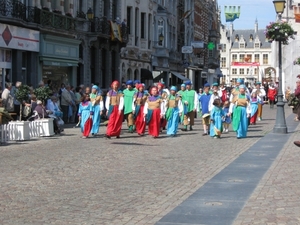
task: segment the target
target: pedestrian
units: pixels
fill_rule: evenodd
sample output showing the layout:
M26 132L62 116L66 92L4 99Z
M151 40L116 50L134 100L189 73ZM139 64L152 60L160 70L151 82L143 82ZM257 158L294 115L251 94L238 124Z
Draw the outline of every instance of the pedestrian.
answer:
M222 122L225 117L225 114L221 106L221 99L217 98L218 99L215 99L213 103L213 107L210 113L210 123L211 121L210 128L210 136L214 138L219 138L221 137L222 127Z
M69 107L72 106L73 102L70 92L70 85L66 85L64 90L62 90L61 95L61 101L60 103L63 114L63 120L66 125L68 123L69 115Z
M143 136L145 133L146 126L146 122L144 118L144 106L147 99L148 94L144 92L144 87L142 84L138 84L136 87L138 91L139 92L136 92L134 97L135 105L135 110L134 108L135 116L135 128L138 135Z
M2 104L4 108L7 112L14 112L14 99L11 93L12 88L12 84L8 82L5 83L5 88L2 93L1 95L1 99L3 100Z
M263 101L264 97L265 99L266 93L264 89L265 88L261 86L261 82L256 82L256 87L253 89L251 95L254 92L256 92L257 96ZM258 121L261 121L262 119L263 106L262 103L258 103L258 111L257 113Z
M180 130L184 131L187 131L187 127L188 125L190 126L189 129L190 131L193 130L194 121L196 110L197 112L198 104L198 96L196 92L196 91L191 89L192 84L191 81L187 81L186 83L185 81L186 89L186 90L183 95L183 100L182 98L183 104L185 104L187 107L187 111L185 115L184 116L184 128Z
M251 110L250 121L250 125L256 125L257 116L258 112L258 105L263 103L262 102L262 101L260 97L258 97L256 92L254 92L251 94L250 103Z
M165 104L166 104L166 100L168 96L167 92L164 90L164 86L165 87L163 82L159 82L157 85L158 91L158 93L164 103ZM161 123L160 128L160 132L162 132L162 130L165 130L167 122L168 121L164 118L161 118L160 125Z
M181 99L182 102L182 98L184 93L186 89L186 85L185 84L181 84L181 90L178 91L177 94ZM182 124L183 126L184 120L184 115L185 115L187 111L187 107L184 103L183 106L183 112L181 116L180 117L180 124Z
M89 136L85 136L84 133L86 123L89 118L91 119L92 118L94 113L93 110L92 104L90 101L90 97L88 93L83 95L82 100L79 106L78 115L79 118L78 119L80 122L81 131L83 134L82 138L86 138Z
M108 123L107 128L106 134L106 138L110 139L112 137L120 138L121 131L123 119L124 117L123 112L124 104L124 100L123 93L118 91L119 86L119 82L117 81L113 81L111 85L112 90L108 91L105 103L105 106L107 110Z
M148 96L144 109L144 117L148 126L148 132L153 138L157 138L159 136L161 124L161 120L164 116L165 105L163 100L161 96L159 95L158 88L156 87L152 87L150 91L150 96Z
M134 97L136 92L133 87L134 83L132 80L128 80L126 83L127 88L123 91L124 99L124 116L127 122L128 130L129 128L129 133L133 133L134 131L134 123L135 125L134 116Z
M222 105L221 97L222 91L220 94L219 87L218 83L214 82L216 83L213 83L212 88L212 93L209 104L209 111L211 111L214 106L213 104L215 99L220 99Z
M274 109L275 100L277 95L277 91L275 87L274 88L274 84L271 84L268 90L267 94L270 106L270 109Z
M230 107L230 113L233 113L233 118L232 123L233 129L236 133L238 139L247 137L248 123L248 117L249 119L251 113L251 109L248 95L246 95L246 89L245 85L240 85L239 88L239 93L233 100Z
M100 123L101 121L101 117L103 113L104 108L103 99L100 93L99 92L99 87L95 85L93 86L92 87L92 91L90 94L90 100L92 104L93 110L93 122L91 132L92 135L94 135L98 134L99 130Z
M209 102L211 97L210 90L210 84L208 83L207 82L204 86L204 92L200 99L200 101L202 109L202 118L203 132L202 136L205 136L209 134L210 118L209 106Z
M176 136L178 128L180 117L183 111L183 106L180 97L176 95L177 89L175 86L172 86L170 90L170 94L167 99L166 107L166 111L165 115L167 122L167 135L169 135L172 137Z
M223 110L225 114L225 118L223 120L223 126L224 130L223 131L224 133L228 133L229 131L229 126L231 123L231 117L229 112L230 104L229 100L226 100L223 105Z

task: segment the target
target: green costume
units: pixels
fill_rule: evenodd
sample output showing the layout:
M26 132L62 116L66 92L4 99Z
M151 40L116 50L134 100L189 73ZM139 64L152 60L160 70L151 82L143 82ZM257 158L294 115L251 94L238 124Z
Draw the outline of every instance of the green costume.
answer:
M134 96L136 92L134 89L128 89L128 88L123 91L124 99L124 114L127 119L127 121L130 133L131 132L133 132L134 121L133 110L133 102Z

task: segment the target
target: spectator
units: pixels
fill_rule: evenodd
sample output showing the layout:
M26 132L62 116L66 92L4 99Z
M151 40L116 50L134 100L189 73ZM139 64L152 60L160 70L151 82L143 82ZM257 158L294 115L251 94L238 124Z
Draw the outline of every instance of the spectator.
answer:
M62 111L63 113L63 120L66 125L68 122L68 118L69 106L72 106L73 102L72 104L72 98L70 92L70 87L68 84L65 91L62 91L61 98L61 103L60 101Z
M9 112L13 112L14 110L14 102L12 94L11 96L12 84L10 83L6 83L6 87L3 91L1 97L3 101L2 103L4 108L5 108L5 110Z

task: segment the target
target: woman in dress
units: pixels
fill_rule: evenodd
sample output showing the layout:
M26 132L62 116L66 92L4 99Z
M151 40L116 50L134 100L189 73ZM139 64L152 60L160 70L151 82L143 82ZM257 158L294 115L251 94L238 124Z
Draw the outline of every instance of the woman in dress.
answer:
M101 116L103 112L103 100L101 94L97 91L99 90L98 86L94 85L92 87L92 91L90 95L90 99L93 107L93 113L94 111L93 118L93 122L92 129L91 131L92 135L96 135L99 131L99 128L101 120Z
M146 122L144 118L144 106L147 99L148 94L144 92L144 87L142 84L138 84L136 87L138 91L135 95L134 97L135 105L135 127L136 131L140 136L144 135L146 127Z
M81 103L79 104L78 117L79 117L78 119L80 122L81 132L84 133L85 124L88 119L93 117L93 109L91 101L90 103L90 98L89 94L84 94L86 95L83 95ZM89 135L85 136L83 134L82 138L87 138L88 136Z
M239 88L239 94L236 95L233 99L230 108L230 113L233 113L233 117L232 124L233 129L236 133L238 139L247 137L248 123L248 117L249 119L251 113L251 109L249 101L249 99L246 94L246 89L245 85L240 85ZM234 107L234 112L233 110Z
M251 112L250 119L250 125L255 125L256 123L258 111L258 104L262 104L262 102L260 98L260 97L257 96L256 92L253 92L250 99Z
M210 122L211 120L210 129L210 136L215 138L219 138L221 137L222 127L222 122L226 115L223 110L221 106L221 99L215 99L213 103L213 107L210 113Z
M108 91L105 104L107 111L108 122L106 134L106 138L110 139L111 137L115 136L118 138L120 138L121 129L124 115L123 114L124 101L123 94L118 91L119 86L119 82L118 81L114 81L111 85L112 90Z
M159 136L161 123L160 122L161 120L164 116L164 108L163 99L159 96L158 89L157 87L152 87L150 91L150 95L147 99L144 109L144 118L145 118L148 125L148 132L153 138L157 138Z
M183 106L181 100L181 98L176 95L177 89L175 86L172 86L170 90L171 91L169 97L168 95L166 106L167 110L166 110L167 130L167 135L169 135L172 137L176 136L180 119L180 117L182 114L183 110Z

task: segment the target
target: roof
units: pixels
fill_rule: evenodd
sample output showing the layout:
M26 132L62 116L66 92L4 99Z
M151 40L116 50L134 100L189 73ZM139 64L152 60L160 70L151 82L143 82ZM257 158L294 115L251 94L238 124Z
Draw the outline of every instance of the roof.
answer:
M261 29L257 30L257 32L256 33L254 29L250 30L234 30L231 38L232 44L232 48L239 48L239 43L242 43L235 40L237 35L238 35L240 42L242 38L245 40L245 49L254 48L254 44L257 37L261 44L260 48L271 48L271 43L267 41L266 37L265 36L265 30ZM251 34L253 38L253 40L251 40Z

